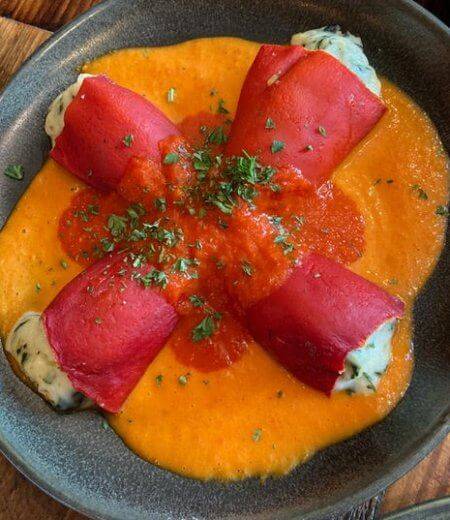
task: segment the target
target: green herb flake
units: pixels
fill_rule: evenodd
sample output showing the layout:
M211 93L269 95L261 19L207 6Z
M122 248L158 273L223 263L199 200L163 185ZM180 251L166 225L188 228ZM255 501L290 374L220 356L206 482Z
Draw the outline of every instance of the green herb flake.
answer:
M157 386L160 387L163 381L163 376L164 375L160 374L155 377L155 381Z
M275 129L275 122L269 116L266 120L265 124L265 128L268 129Z
M439 205L436 209L436 215L441 216L447 216L449 215L449 211L448 207L443 205Z
M249 277L253 275L254 271L254 269L252 265L248 262L247 261L243 261L241 264L242 271L243 271L245 275L249 276Z
M194 294L194 295L189 296L189 300L193 306L194 307L201 307L205 304L205 300L201 297L197 295Z
M229 114L229 110L225 108L225 102L223 99L219 99L218 104L217 113L220 114Z
M99 317L95 317L94 322L99 325L100 324L102 323L102 319Z
M118 237L122 236L126 228L127 218L123 217L113 214L108 217L107 225L110 232L113 237Z
M285 147L285 143L281 141L274 140L272 143L271 147L271 151L273 154L282 151Z
M313 151L314 149L314 147L310 144L309 144L305 147L305 151Z
M428 195L427 194L418 184L415 184L411 186L412 190L416 191L418 194L419 199L423 200L427 200L428 199Z
M108 422L105 420L103 420L101 425L102 429L106 431L110 429Z
M252 435L252 439L254 442L258 442L261 440L262 436L262 429L258 428L257 428L253 431Z
M162 271L154 269L152 271L143 276L139 276L138 279L146 288L152 285L158 286L164 289L168 283L168 278L166 274Z
M167 100L169 103L173 103L175 100L176 94L176 90L174 87L170 87L167 93Z
M192 339L195 343L203 340L213 335L213 334L217 328L217 321L222 317L218 314L215 316L209 315L204 317L201 321L197 326L193 328L192 333Z
M134 136L131 134L127 134L129 135L124 136L123 140L122 140L124 145L129 148L130 147L132 146L134 140Z
M164 158L163 163L167 165L170 164L176 164L179 160L179 156L178 154L174 152L169 152L171 153L167 153Z
M24 169L22 165L9 165L5 168L4 173L4 175L12 179L17 180L22 180L24 176Z
M42 288L40 283L39 282L35 284L35 289L36 293L39 293L40 292Z
M154 200L154 204L156 209L161 212L165 212L167 208L166 198L162 197L161 198L157 198Z
M68 267L68 265L67 260L66 262L63 258L60 262L60 264L63 269L67 269Z
M327 137L327 132L325 128L323 126L319 126L318 128L318 132L324 137Z

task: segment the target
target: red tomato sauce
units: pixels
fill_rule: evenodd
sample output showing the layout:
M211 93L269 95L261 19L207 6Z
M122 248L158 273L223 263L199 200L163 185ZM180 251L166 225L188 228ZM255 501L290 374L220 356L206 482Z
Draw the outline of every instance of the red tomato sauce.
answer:
M212 204L208 204L197 192L202 189L202 169L193 165L192 155L206 140L213 158L222 153L229 127L226 114L201 113L185 118L179 126L185 137L168 138L160 144L163 167L148 159L137 157L132 159L116 193L101 193L89 188L74 196L70 206L60 218L59 237L67 254L78 263L88 265L110 250L129 249L138 264L143 257L167 276L167 285L160 288L182 317L171 342L175 355L184 365L206 372L221 369L237 361L246 350L250 339L240 319L243 309L268 294L283 281L303 251L313 250L345 264L355 261L364 252L364 220L353 201L330 182L317 191L311 188L295 170L280 170L275 173L270 185L261 186L251 205L239 199L230 214ZM204 326L212 334L202 336ZM216 175L220 175L221 167L218 163Z

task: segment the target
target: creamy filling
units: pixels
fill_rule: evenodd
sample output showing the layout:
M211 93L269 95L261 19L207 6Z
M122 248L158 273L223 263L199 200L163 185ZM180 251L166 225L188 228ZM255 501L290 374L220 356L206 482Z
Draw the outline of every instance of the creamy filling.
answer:
M311 30L293 35L291 40L291 44L296 45L300 45L309 50L322 50L332 55L350 70L359 77L364 84L374 93L379 96L381 92L381 85L374 68L370 66L368 59L364 53L361 39L349 33L343 33L338 25L333 25Z
M80 74L78 77L76 82L71 85L58 96L51 104L45 122L45 131L52 141L52 147L54 147L56 139L61 133L64 127L64 116L67 108L78 93L84 80L89 77L94 77L90 74Z
M375 393L381 378L386 371L391 359L391 342L395 331L396 319L392 319L384 323L370 335L363 346L350 352L347 356L345 362L345 369L341 376L337 380L333 391L345 391L350 394L354 393L363 394Z
M93 403L74 388L66 374L59 367L45 333L40 314L35 312L27 312L18 320L7 337L5 348L8 353L13 357L33 388L47 401L56 408L63 411L78 408L86 408Z

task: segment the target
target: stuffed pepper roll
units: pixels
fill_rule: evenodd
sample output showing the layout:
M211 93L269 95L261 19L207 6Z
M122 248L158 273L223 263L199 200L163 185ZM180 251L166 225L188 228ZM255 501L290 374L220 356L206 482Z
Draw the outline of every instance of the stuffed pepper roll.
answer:
M158 145L159 141L171 135L178 135L179 131L160 110L143 97L114 83L106 77L82 74L74 84L56 98L50 107L45 126L47 134L52 138L53 147L50 156L73 174L92 186L101 189L115 189L123 175L129 160L133 156L141 156L160 161Z
M275 167L290 167L300 171L304 178L314 186L319 186L329 178L333 171L351 151L370 131L385 112L385 104L356 75L331 54L318 50L311 51L297 45L289 46L263 45L258 53L243 85L234 122L232 126L226 150L226 155L241 155L243 151L258 156L261 163Z
M48 402L62 411L82 407L92 403L110 412L117 412L140 378L161 349L177 323L177 315L173 307L155 290L147 286L153 270L152 266L136 269L127 262L124 253L107 256L95 263L64 287L43 313L29 312L22 316L12 329L6 341L6 351L15 371Z
M391 342L397 321L403 314L405 304L397 298L339 264L314 253L304 255L282 286L247 310L248 327L256 339L289 371L300 380L313 387L328 394L334 391L345 390L349 392L368 393L375 391L381 376L389 365L391 354Z

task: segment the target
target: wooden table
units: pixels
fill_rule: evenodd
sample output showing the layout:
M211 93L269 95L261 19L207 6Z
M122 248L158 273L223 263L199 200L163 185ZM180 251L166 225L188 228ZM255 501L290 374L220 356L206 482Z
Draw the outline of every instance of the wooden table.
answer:
M33 51L50 36L52 31L58 28L100 0L0 0L0 91L8 79L26 58ZM371 520L383 513L399 509L425 500L450 494L450 437L412 471L375 498L363 504L345 516L342 520ZM85 517L68 509L48 497L25 479L0 454L0 520L81 520ZM449 8L445 0L424 0L438 15L444 18L449 15Z

